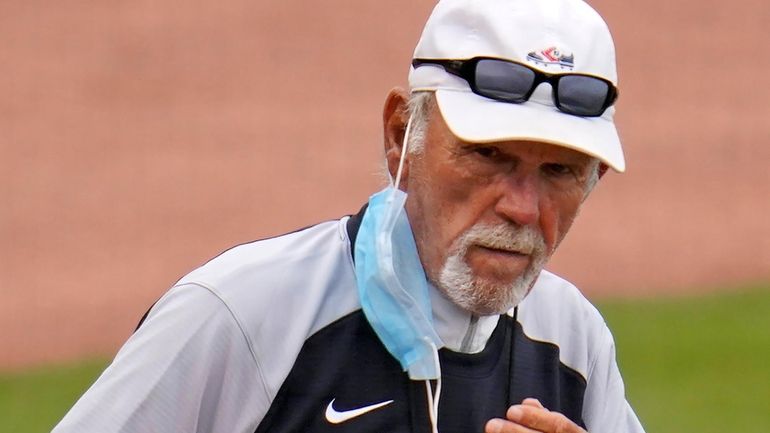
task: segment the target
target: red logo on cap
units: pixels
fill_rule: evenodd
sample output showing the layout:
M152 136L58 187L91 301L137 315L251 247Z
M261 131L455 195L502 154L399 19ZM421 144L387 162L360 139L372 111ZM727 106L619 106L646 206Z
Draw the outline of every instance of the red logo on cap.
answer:
M561 67L563 69L572 69L574 66L574 56L572 53L568 54L563 53L560 49L554 46L552 46L545 49L528 53L527 60L531 61L537 64L547 67L552 65Z

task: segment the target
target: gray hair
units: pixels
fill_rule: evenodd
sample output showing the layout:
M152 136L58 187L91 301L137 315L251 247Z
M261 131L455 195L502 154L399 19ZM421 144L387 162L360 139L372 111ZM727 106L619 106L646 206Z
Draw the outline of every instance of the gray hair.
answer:
M420 155L424 149L424 143L430 112L430 107L433 97L433 91L420 91L411 93L407 108L411 123L410 130L408 148L408 152L413 155Z
M601 161L597 158L594 157L592 163L593 166L591 167L589 175L586 181L583 200L585 200L592 191L598 182L600 178L599 174L600 174Z
M424 149L424 145L429 117L431 103L433 95L433 91L420 91L411 93L407 106L407 113L411 122L409 134L408 141L408 152L410 156L417 156L421 155ZM384 183L391 183L395 180L388 167L387 159L383 159L383 163L380 168L381 177Z

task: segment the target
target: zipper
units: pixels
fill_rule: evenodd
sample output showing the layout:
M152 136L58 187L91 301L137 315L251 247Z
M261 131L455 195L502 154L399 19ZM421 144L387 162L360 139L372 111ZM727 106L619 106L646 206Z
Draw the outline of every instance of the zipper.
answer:
M461 344L460 352L465 353L470 353L476 334L478 328L478 324L479 318L476 314L472 314L470 318L469 324L464 337Z

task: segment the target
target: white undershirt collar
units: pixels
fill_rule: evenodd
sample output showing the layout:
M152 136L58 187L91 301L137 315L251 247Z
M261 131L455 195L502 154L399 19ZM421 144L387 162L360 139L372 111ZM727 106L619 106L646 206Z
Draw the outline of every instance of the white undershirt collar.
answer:
M498 323L500 315L480 316L473 315L461 308L448 299L436 288L429 283L429 294L433 311L434 328L446 347L454 352L475 353L482 351Z

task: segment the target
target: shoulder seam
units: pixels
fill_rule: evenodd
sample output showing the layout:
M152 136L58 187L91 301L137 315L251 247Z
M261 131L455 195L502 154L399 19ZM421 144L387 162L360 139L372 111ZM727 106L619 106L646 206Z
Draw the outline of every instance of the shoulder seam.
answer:
M189 281L173 286L172 289L188 285L197 286L207 291L217 298L222 303L237 326L245 340L250 353L257 369L259 375L259 379L262 384L263 390L270 399L275 397L270 393L258 358L252 340L246 332L244 327L241 321L227 302L217 291L215 288L202 282L196 281Z
M602 341L600 342L601 346L598 351L593 351L594 355L590 361L587 373L589 378L592 374L598 361L600 354L605 351L605 348L610 347L614 344L613 340L611 336L611 332L605 322L603 322L602 333Z

